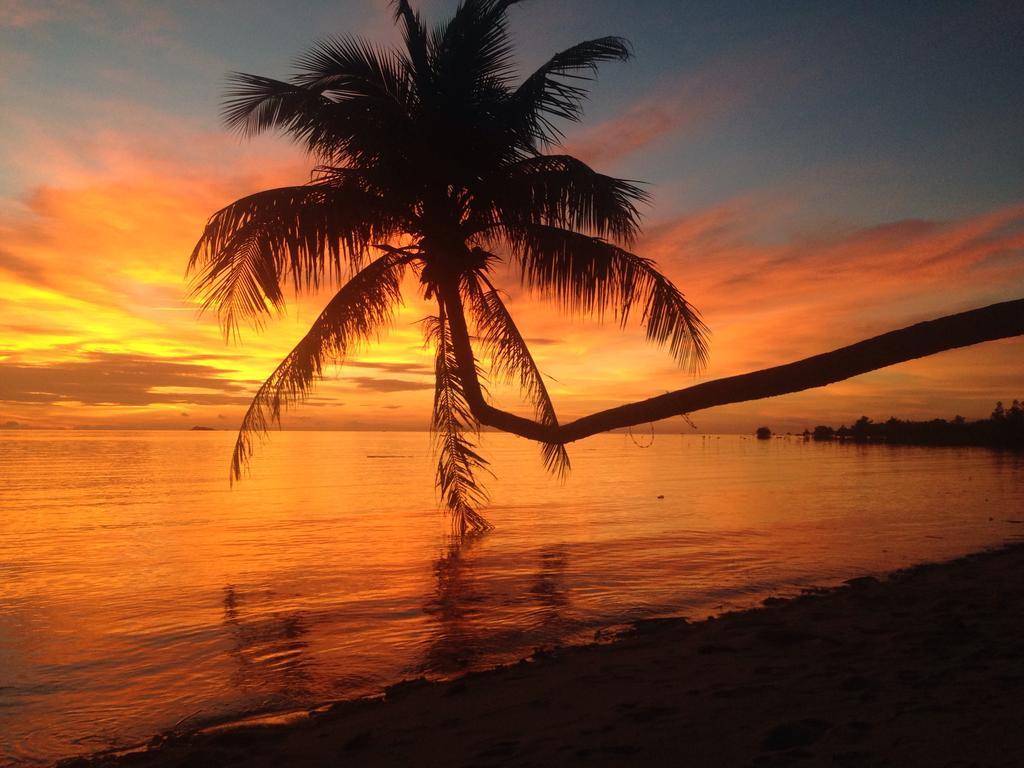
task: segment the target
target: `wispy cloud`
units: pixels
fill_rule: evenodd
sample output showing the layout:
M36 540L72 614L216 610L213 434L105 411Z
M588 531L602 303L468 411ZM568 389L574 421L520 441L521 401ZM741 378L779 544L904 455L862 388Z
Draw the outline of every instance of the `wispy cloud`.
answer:
M407 362L388 362L368 360L353 360L345 364L347 368L367 368L390 373L403 374L416 374L433 376L434 370L431 366L419 363Z
M223 370L185 358L165 359L135 355L92 352L82 359L48 365L23 365L0 363L0 401L12 403L106 405L131 406L178 403L213 404L241 404L249 401L241 384L225 378Z
M137 39L141 36L152 41L180 26L172 13L165 7L135 3L130 0L105 0L99 3L92 0L0 0L0 28L24 30L56 22L73 23L80 28L84 26L95 32L109 33Z
M0 0L0 27L19 29L25 29L48 21L56 17L67 4L59 2L46 2L46 0Z
M0 270L4 271L21 280L38 284L45 284L45 279L42 268L28 259L18 256L5 250L0 249Z
M356 377L346 377L345 382L354 384L357 388L385 393L433 389L435 385L431 382L415 381L400 379L371 377L367 376L358 376Z
M694 130L740 103L740 93L717 92L693 96L683 83L676 92L667 90L659 96L634 104L622 115L575 133L568 144L568 152L589 163L611 164L664 138Z
M721 118L734 114L758 100L774 98L811 74L800 69L782 51L758 47L753 49L715 58L694 71L685 71L672 74L654 87L653 93L633 103L621 115L572 133L568 145L568 151L586 161L610 164L660 141L692 134L705 129Z
M711 229L704 225L723 210L680 219L670 226L661 226L656 236L647 240L644 251L668 265L698 295L704 294L708 313L721 314L797 305L839 308L855 316L855 307L876 307L878 320L871 325L892 323L896 314L930 297L929 303L947 301L953 284L960 302L1013 293L1024 273L1024 262L1019 257L1024 247L1024 205L1013 205L973 217L947 221L904 220L824 235L808 234L777 244L759 242L743 229L742 211L728 211Z

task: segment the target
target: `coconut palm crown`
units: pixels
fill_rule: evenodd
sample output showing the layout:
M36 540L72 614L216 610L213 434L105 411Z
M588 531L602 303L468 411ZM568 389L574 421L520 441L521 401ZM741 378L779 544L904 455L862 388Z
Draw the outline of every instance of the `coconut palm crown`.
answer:
M480 410L488 407L477 352L493 378L514 382L532 403L537 424L557 426L557 416L539 370L491 277L502 262L517 271L523 287L575 314L625 321L638 314L650 340L667 347L681 365L698 368L706 358L706 328L680 291L650 261L627 250L639 234L639 205L648 195L635 183L601 174L574 157L554 152L563 137L557 123L580 120L588 82L601 62L630 58L626 40L612 36L583 42L557 54L525 80L515 77L506 14L516 0L463 0L450 20L428 28L406 0L393 3L405 47L385 48L352 36L322 40L296 61L296 73L287 81L240 73L232 75L223 113L226 124L247 136L278 129L306 147L316 164L308 184L261 191L228 205L211 217L189 260L194 292L204 309L215 309L228 336L245 320L257 325L284 306L284 287L299 291L339 288L310 329L258 391L243 420L232 458L232 477L237 480L260 437L292 402L303 400L328 363L339 363L384 330L401 304L403 276L412 271L423 296L437 304L437 314L423 323L428 341L436 350L436 383L432 424L436 441L438 490L458 533L490 527L480 511L487 498L476 477L488 464L475 449ZM564 444L542 443L544 463L553 473L563 474L570 466Z

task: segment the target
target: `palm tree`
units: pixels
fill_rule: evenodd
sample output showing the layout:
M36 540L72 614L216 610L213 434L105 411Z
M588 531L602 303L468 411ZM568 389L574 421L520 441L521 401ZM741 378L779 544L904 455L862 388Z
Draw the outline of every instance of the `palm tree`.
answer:
M540 442L546 467L560 475L570 466L564 444L596 434L712 407L823 386L876 369L950 349L1024 333L1024 298L920 323L788 364L707 382L560 423L537 366L491 278L502 261L518 270L523 287L575 314L614 318L622 324L639 313L649 339L667 347L681 365L697 371L707 359L707 329L679 289L649 261L628 250L637 238L645 192L633 182L602 175L570 155L554 153L562 137L558 122L580 120L588 83L602 62L629 59L628 43L616 36L590 40L568 48L517 84L506 27L507 11L518 0L463 0L451 20L428 29L406 0L394 1L395 19L404 33L403 49L385 49L355 37L332 38L318 44L297 61L297 73L288 81L236 73L224 108L225 123L248 136L279 129L306 147L317 163L308 184L263 191L237 201L213 214L190 258L194 292L204 308L215 308L229 337L244 319L257 325L283 306L285 284L300 292L340 286L312 327L258 391L243 420L232 458L232 477L237 479L254 449L254 440L280 419L283 408L306 397L328 362L340 362L386 327L400 304L403 276L412 271L424 297L437 303L437 314L423 325L436 351L436 384L432 423L438 452L437 485L458 534L489 527L479 508L487 499L475 476L488 465L475 449L474 436L482 424ZM502 411L487 402L473 345L474 336L493 377L516 382L535 407L533 419Z
M304 145L317 163L310 183L255 193L213 214L190 258L195 293L205 308L215 308L228 335L237 333L239 320L260 321L283 306L285 282L301 292L341 284L309 331L260 388L242 422L232 461L232 476L238 479L259 435L280 420L282 409L306 395L328 361L339 362L388 324L401 300L402 276L412 270L423 296L436 302L437 314L423 325L436 351L436 384L432 424L438 453L437 484L457 532L489 527L479 510L486 497L476 477L488 464L473 445L483 393L471 340L474 336L495 378L516 382L533 404L537 425L559 426L545 383L492 278L496 265L511 262L525 287L575 313L625 321L639 312L650 340L667 346L678 362L695 369L706 359L706 330L695 310L652 262L627 250L639 234L639 205L647 196L635 183L600 174L573 156L549 153L562 139L556 120L579 121L588 81L602 62L630 58L627 42L615 36L587 41L557 54L530 76L516 83L506 24L507 11L517 0L464 0L450 20L428 29L406 0L393 3L404 35L404 49L386 49L352 36L321 41L297 61L297 73L288 81L236 73L223 110L226 123L249 137L276 128ZM564 473L570 464L562 441L543 441L543 460L552 473Z

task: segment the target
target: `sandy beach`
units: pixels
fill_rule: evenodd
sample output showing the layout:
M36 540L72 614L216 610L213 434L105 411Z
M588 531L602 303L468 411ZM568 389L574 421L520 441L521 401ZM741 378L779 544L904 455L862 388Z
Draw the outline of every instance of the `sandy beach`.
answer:
M644 622L614 643L539 652L520 663L446 682L407 681L389 688L383 698L338 704L294 722L157 737L148 750L65 761L60 766L253 766L388 765L486 766L609 765L772 766L791 765L880 766L1024 766L1024 730L1021 726L1024 672L1024 545L1019 544L941 564L919 566L878 579L867 577L789 600L767 599L762 607L692 624L677 618Z

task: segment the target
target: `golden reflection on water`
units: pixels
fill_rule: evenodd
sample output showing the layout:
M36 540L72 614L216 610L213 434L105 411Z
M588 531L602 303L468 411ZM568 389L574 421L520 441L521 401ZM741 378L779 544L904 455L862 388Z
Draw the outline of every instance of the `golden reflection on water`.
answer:
M600 436L573 447L574 472L564 486L544 475L532 444L503 435L484 436L498 479L492 483L494 533L459 543L451 540L436 504L426 434L282 433L257 457L253 478L230 490L226 466L232 435L225 433L16 433L0 436L0 763L41 761L144 739L161 730L252 712L295 707L374 691L405 676L450 674L526 655L537 646L591 638L601 627L670 612L695 616L757 602L763 595L955 555L1021 535L1012 510L1024 508L1024 465L1020 456L977 449L928 449L820 444L735 437L661 436L646 450L622 435Z

